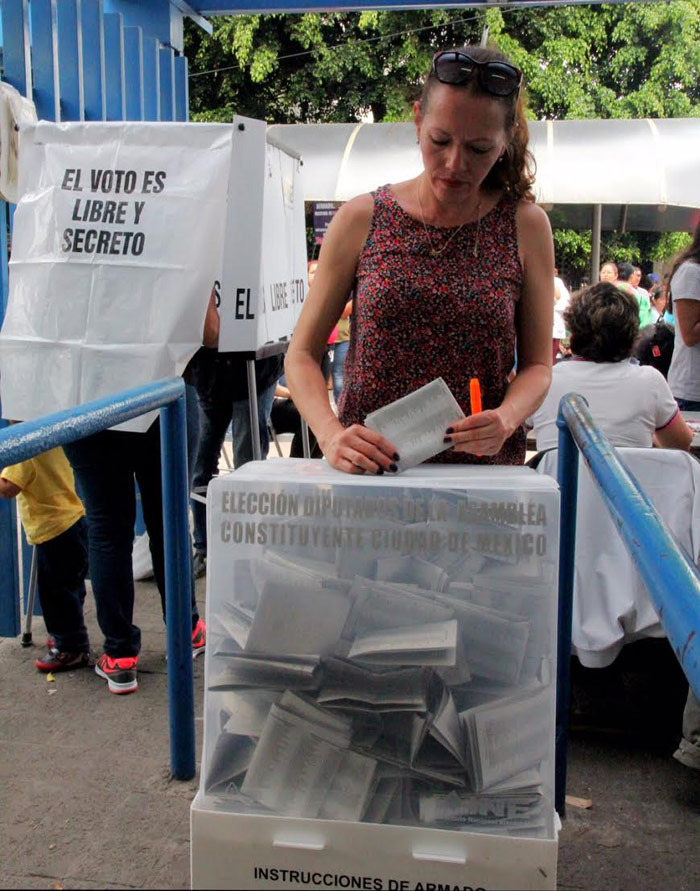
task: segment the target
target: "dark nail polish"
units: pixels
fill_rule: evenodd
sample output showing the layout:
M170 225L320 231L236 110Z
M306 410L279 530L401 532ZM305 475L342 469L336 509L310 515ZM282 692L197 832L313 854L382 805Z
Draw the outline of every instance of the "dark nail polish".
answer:
M394 453L393 458L394 461L399 461L400 459L400 457L398 453Z
M381 467L380 466L376 472L376 475L382 475L384 472L383 468Z
M451 444L452 441L451 438L452 437L446 436L443 439L443 443L447 444Z
M447 433L445 434L450 434L454 433L454 428L452 427L448 427L445 432Z
M394 473L398 472L398 468L396 464L392 463L389 468L390 471Z

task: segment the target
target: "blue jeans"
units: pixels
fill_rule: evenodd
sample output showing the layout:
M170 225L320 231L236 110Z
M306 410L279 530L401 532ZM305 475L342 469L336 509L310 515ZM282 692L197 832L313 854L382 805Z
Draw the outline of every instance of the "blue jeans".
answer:
M105 638L104 650L112 658L135 656L140 651L141 638L140 629L133 624L134 590L132 563L135 510L135 478L138 483L156 582L165 616L165 580L159 421L155 421L146 433L106 430L64 446L65 451L80 485L88 520L89 558L90 576L96 604L98 622ZM191 589L192 627L197 623L198 615L192 578Z
M700 411L700 401L693 400L689 400L676 397L676 401L681 411L693 411L695 412Z
M336 342L334 346L332 369L332 378L334 398L337 405L340 398L343 382L344 365L349 347L349 341Z
M253 459L252 434L250 423L248 399L225 403L200 401L200 433L199 446L192 476L192 486L195 490L207 487L211 479L217 475L220 454L229 424L231 423L234 466L239 467ZM266 458L269 447L268 423L273 403L276 383L258 394L258 421L260 434L262 459ZM192 500L194 550L199 554L206 555L207 549L206 522L206 506L200 502Z
M36 545L37 573L37 590L45 623L48 633L54 637L57 649L62 652L77 653L89 651L89 640L83 617L83 605L86 594L84 582L88 566L88 545L86 520L82 516L78 521L58 536Z

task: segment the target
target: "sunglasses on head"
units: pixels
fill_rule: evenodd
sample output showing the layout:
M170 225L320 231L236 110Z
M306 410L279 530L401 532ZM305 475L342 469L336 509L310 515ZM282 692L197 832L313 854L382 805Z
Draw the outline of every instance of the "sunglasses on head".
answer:
M433 59L432 68L437 79L442 83L453 85L463 85L477 75L481 87L490 94L501 97L509 96L519 89L522 81L522 72L510 63L494 60L484 62L476 60L463 51L444 51L436 54Z

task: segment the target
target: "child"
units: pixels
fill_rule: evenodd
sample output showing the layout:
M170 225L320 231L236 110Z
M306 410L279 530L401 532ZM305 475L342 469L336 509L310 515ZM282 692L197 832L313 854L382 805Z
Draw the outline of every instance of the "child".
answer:
M28 542L36 547L38 593L48 634L47 651L35 661L36 668L43 672L65 671L86 666L89 660L89 640L83 617L83 604L86 592L84 582L87 571L87 527L84 508L75 491L73 473L62 449L57 447L20 463L5 468L0 474L0 497L8 499L18 497L19 514Z

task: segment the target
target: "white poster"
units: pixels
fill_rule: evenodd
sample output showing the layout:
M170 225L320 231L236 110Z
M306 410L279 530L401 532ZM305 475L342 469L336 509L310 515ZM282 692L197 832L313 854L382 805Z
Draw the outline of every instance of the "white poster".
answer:
M220 124L146 123L39 123L22 129L20 144L20 200L14 217L9 303L0 338L0 392L4 417L27 420L180 373L199 346L212 282L220 275L233 128ZM123 429L144 430L152 420L153 413L122 425Z
M229 198L229 212L225 238L220 310L221 318L219 350L253 352L265 345L289 338L300 313L307 289L304 201L300 170L301 160L281 147L266 141L266 126L264 122L237 116L234 120L234 146Z

